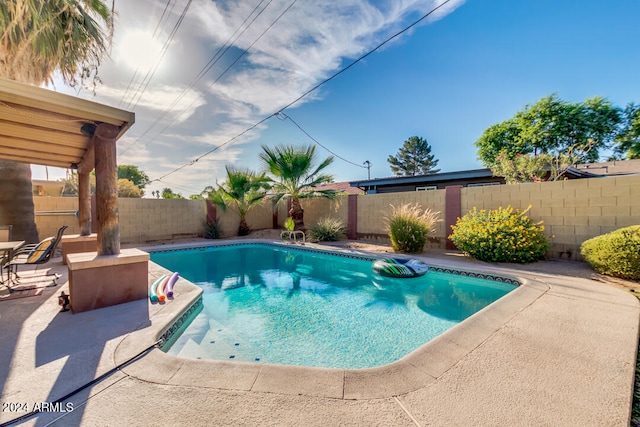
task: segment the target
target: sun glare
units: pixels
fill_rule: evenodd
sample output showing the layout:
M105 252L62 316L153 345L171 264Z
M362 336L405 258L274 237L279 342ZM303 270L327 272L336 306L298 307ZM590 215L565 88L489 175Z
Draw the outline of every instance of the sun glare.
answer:
M140 30L136 30L125 33L117 49L116 57L118 62L122 62L127 66L133 69L147 70L153 67L160 56L163 45L153 38L151 34Z

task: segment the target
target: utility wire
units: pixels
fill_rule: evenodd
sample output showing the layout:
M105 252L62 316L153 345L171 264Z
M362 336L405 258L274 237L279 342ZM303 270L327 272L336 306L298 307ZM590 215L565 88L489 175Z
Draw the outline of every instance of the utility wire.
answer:
M168 0L164 7L163 12L154 30L152 37L155 39L157 33L162 24L163 21L169 7L171 5L171 10L172 11L175 4L174 2L172 6L171 4L172 2L174 0ZM139 71L139 67L137 67L129 82L118 105L118 108L126 98L130 88L134 81L137 77Z
M192 80L188 87L169 105L144 132L125 149L119 154L121 155L128 151L139 141L145 137L153 127L157 125L186 95L190 89L192 89L228 51L232 47L234 42L245 33L262 13L266 10L273 0L270 0L265 7L256 14L248 25L241 31L240 30L262 4L266 0L261 0L235 31L217 51L209 61ZM181 114L175 118L146 143L142 146L144 147L155 140L159 136L168 128L174 124L183 115ZM186 109L190 109L197 100L197 97ZM238 61L239 57L234 63L225 70L223 74L227 72L229 68ZM214 81L214 83L218 81L220 77Z
M246 129L239 134L199 156L193 160L165 174L159 178L152 181L158 181L185 168L194 164L202 158L210 154L227 145L245 134L249 132L268 120L272 117L282 113L285 109L289 108L325 84L337 77L393 40L411 29L452 0L445 0L415 21L406 27L386 39L371 50L355 60L348 65L313 87L291 102L270 115L265 117L256 123Z
M193 0L189 0L185 6L178 20L172 30L161 51L160 55L155 64L152 70L150 69L134 94L130 103L128 104L127 109L135 109L148 86L151 80L154 76L177 31L181 25L188 10Z
M318 145L323 148L334 156L352 165L366 169L367 167L353 162L337 154L319 142L297 123L294 119L287 115L281 112L280 112L275 116L282 120L289 120L301 131L308 137Z

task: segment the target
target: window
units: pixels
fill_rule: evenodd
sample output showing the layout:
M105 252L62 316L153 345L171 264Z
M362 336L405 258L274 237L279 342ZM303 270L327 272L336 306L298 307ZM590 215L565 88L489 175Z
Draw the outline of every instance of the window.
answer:
M416 191L420 191L435 190L437 189L437 186L419 186L421 187L416 187Z

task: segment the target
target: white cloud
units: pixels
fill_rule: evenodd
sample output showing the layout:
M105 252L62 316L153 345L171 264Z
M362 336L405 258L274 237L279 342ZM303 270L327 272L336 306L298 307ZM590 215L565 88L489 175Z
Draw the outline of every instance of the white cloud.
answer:
M170 46L156 75L151 81L135 107L136 124L119 143L120 162L139 165L151 178L157 178L190 162L215 147L225 143L271 113L288 104L335 72L345 63L363 54L444 0L389 0L372 3L364 0L342 0L338 2L312 2L299 0L256 42L258 38L290 4L292 0L277 0L262 3L261 7L268 6L248 29L241 25L256 6L240 0L217 2L206 0L193 0L191 7ZM153 186L181 185L185 187L200 188L215 182L215 177L224 177L224 165L243 161L242 167L249 166L243 156L248 143L257 140L263 127L259 127ZM162 5L152 0L115 3L119 10L116 34L124 29L130 32L139 29L152 34L163 11ZM98 88L98 100L127 109L131 108L127 100L121 102L134 71L110 61L101 72L105 83ZM155 35L163 44L186 4L186 0L177 2ZM233 46L200 81L194 80L200 71L228 40L233 40ZM462 4L465 0L452 0L431 17L431 21L441 18ZM117 40L111 57L121 59L122 55L117 50L126 48L123 40ZM320 99L323 94L321 90L312 93L298 104ZM220 75L246 49L250 50L220 79ZM168 112L169 107L184 93L182 99ZM245 22L250 22L260 9ZM145 138L137 140L145 132Z

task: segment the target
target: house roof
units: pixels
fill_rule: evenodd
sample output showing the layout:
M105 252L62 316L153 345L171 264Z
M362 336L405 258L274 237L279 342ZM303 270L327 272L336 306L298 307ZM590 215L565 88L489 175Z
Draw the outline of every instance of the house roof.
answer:
M82 131L83 125L97 125L103 123L114 125L119 128L118 139L135 123L135 114L130 112L38 87L0 77L0 159L26 163L67 168L74 164L80 164L90 148L92 128L87 135Z
M630 160L621 160L604 162L583 164L576 165L575 168L584 171L603 176L623 175L636 174L640 174L640 159L634 159Z
M479 178L490 178L494 176L490 169L486 168L484 169L479 169L450 172L446 172L428 175L404 176L398 176L359 181L353 181L348 184L354 187L358 187L378 185L410 184L419 183L432 183L462 179Z
M331 183L322 185L315 188L317 190L333 190L339 193L356 194L362 194L365 192L361 189L356 187L351 186L349 182L335 182Z

